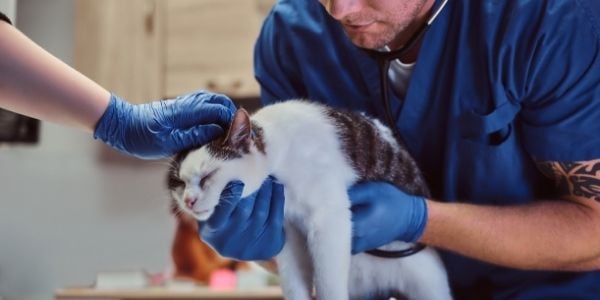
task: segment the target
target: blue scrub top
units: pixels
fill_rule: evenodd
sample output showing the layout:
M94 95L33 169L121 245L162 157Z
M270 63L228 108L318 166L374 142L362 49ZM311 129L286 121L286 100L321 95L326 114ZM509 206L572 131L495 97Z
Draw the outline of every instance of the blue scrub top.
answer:
M391 112L407 146L425 174L435 199L444 201L499 205L518 204L557 197L553 183L538 171L533 159L570 162L600 158L600 0L499 1L491 0L452 0L425 35L405 99L399 99L391 92ZM316 0L280 0L265 21L255 49L255 71L265 104L292 98L306 98L338 107L360 110L385 120L385 112L381 102L377 63L348 40L340 25L330 17ZM600 299L600 272L540 272L522 271L495 266L444 251L443 255L455 296L460 299L546 299L550 297L564 299Z

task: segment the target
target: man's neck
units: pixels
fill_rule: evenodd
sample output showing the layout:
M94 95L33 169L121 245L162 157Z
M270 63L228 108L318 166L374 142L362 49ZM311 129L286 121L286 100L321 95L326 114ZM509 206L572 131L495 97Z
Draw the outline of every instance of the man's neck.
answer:
M399 34L397 38L393 41L387 46L392 50L396 50L407 44L409 42L410 38L414 36L420 28L428 19L431 15L435 0L428 0L423 7L423 8L417 17L404 31ZM417 58L421 43L421 41L417 41L410 51L403 55L400 60L404 63L414 63Z

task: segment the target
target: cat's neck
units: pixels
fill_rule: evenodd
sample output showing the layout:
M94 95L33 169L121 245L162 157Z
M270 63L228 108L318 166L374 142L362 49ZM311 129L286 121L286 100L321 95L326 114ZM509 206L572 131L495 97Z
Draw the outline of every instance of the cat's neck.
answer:
M282 166L282 162L283 162L289 159L289 153L283 149L289 148L285 144L290 142L283 138L282 139L283 133L278 127L269 122L263 122L259 119L253 119L252 122L253 126L252 133L256 148L256 151L262 152L265 155L269 172L272 173L278 171Z
M340 145L337 130L321 107L316 105L298 101L290 101L265 107L252 116L252 122L262 129L262 138L264 142L267 165L269 172L279 178L287 176L297 178L309 169L314 170L320 166L329 165L332 158L336 160L340 159Z

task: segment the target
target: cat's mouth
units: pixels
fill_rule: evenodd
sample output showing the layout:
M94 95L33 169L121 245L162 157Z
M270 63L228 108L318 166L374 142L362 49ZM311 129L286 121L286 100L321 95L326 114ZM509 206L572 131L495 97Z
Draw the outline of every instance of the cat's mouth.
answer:
M197 210L193 210L194 215L198 220L203 221L209 218L212 213L213 213L214 209L215 208L209 208L211 209Z

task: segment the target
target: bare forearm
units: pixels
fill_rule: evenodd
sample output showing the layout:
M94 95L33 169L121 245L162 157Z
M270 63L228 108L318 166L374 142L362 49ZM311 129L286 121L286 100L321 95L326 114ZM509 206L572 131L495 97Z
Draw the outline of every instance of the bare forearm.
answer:
M526 269L588 270L600 268L600 224L599 211L586 205L570 201L542 201L529 205L505 207L497 207L463 204L441 203L428 200L429 216L428 223L421 241L428 244L453 251L474 258L496 264L515 268Z
M111 94L100 86L47 52L29 39L15 28L4 22L0 22L0 87L0 107L36 118L65 125L78 127L92 132L96 123L106 109Z

